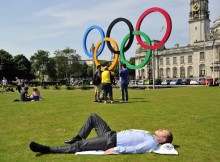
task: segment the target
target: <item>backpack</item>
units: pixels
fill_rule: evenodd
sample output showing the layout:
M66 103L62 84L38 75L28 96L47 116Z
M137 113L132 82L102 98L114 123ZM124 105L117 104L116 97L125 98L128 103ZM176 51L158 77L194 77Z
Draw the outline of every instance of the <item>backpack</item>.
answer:
M115 85L116 84L115 81L116 83L114 76L114 74L113 76L109 70L109 72L110 76L111 84Z
M97 74L97 73L96 71L93 77L93 85L99 85L101 83L101 79Z

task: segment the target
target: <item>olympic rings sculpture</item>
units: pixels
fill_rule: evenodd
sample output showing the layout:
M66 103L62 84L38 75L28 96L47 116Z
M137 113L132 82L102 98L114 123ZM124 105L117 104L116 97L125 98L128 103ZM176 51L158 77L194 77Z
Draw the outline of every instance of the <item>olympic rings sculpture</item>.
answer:
M105 40L109 49L113 54L114 52L114 60L110 66L109 65L109 70L112 70L116 65L118 61L119 55L120 55L122 63L126 64L129 69L137 69L141 68L147 64L147 63L150 59L152 52L152 50L157 49L163 45L165 44L165 43L168 39L171 33L172 27L172 22L170 16L164 9L156 7L153 7L148 9L142 13L138 20L136 24L135 31L130 21L124 18L118 18L111 22L111 23L108 28L106 34L106 38L102 28L98 26L94 25L89 27L86 31L83 38L83 49L86 55L90 58L94 58L94 63L95 61L96 66L100 64L98 60L98 56L102 53L103 50L105 45ZM140 31L140 27L142 22L144 18L152 12L158 12L162 14L165 18L166 22L166 30L165 34L161 40L157 43L153 45L151 45L151 41L148 35ZM134 39L134 35L142 48L147 49L146 56L144 60L138 65L135 66L130 64L125 58L124 52L125 52L130 48L132 44ZM110 34L112 29L116 23L120 22L121 21L122 21L126 23L129 28L129 32L124 38L120 46L120 49L118 49L118 45L114 39L110 38ZM101 36L101 40L96 44L93 54L88 51L86 46L86 42L88 35L93 29L97 29L99 32ZM140 36L142 36L146 42L147 43L143 42ZM111 46L111 42L113 44L114 48ZM104 70L103 66L102 68L102 72Z

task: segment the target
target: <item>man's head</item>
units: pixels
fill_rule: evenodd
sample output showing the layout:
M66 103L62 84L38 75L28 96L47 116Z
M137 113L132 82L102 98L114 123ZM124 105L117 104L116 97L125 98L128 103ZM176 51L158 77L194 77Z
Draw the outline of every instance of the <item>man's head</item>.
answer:
M124 69L128 68L126 66L126 64L122 64L122 68Z
M106 66L105 65L104 70L108 70L108 66Z
M173 140L173 136L171 132L167 130L161 129L159 129L155 131L155 135L157 139L160 144L168 143L172 143Z
M101 65L99 65L98 64L97 69L101 69Z

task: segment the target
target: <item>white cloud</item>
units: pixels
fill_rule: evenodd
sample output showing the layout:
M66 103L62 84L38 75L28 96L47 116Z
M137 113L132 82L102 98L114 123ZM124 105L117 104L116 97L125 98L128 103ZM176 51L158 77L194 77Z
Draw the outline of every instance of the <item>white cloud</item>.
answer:
M15 49L19 49L18 52L24 54L28 56L33 55L33 51L40 48L49 49L51 53L59 48L65 48L66 45L77 50L77 53L81 54L83 58L87 58L82 49L82 41L85 30L92 25L97 25L102 27L105 32L112 21L116 18L123 17L131 21L135 29L135 27L137 20L142 13L142 12L151 7L160 7L165 9L170 15L173 22L173 27L171 35L166 44L168 47L172 46L176 43L180 43L180 45L188 45L188 35L189 5L190 1L158 0L113 0L109 1L103 0L90 0L92 1L84 0L76 1L68 0L40 1L36 2L29 0L22 0L22 4L18 1L14 1L12 6L9 2L2 3L0 7L0 22L1 26L0 37L0 48L6 48L13 51L13 55L17 54ZM160 39L163 35L165 28L161 33L160 31L163 26L166 26L163 16L157 13L152 13L145 18L140 28L149 35L151 39ZM120 22L112 30L111 36L120 44L120 42L128 32L128 28L124 23ZM212 22L220 15L220 7L219 0L213 0L209 1L211 25L212 27ZM92 31L88 37L88 47L94 42L95 44L100 38L98 31ZM134 42L132 46L134 52L135 51L136 43ZM11 12L4 12L9 9ZM108 49L105 50L109 53Z

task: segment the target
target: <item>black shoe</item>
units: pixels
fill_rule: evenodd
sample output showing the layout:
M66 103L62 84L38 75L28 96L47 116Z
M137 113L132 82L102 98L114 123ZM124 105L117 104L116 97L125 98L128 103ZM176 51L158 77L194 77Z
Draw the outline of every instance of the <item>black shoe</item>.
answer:
M72 144L76 142L77 141L81 141L83 139L79 139L74 137L75 138L73 138L69 140L65 140L64 143L67 144Z
M31 142L29 146L30 148L33 152L48 153L50 152L50 147L44 146L35 142Z

